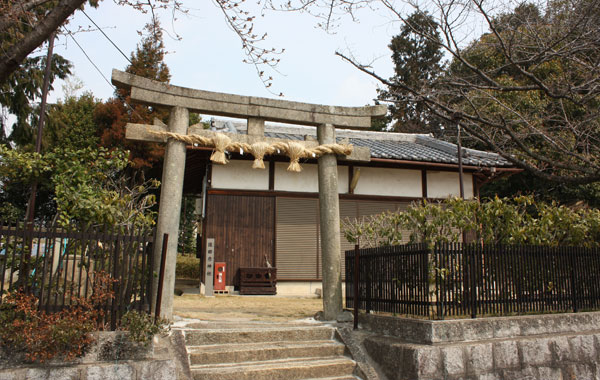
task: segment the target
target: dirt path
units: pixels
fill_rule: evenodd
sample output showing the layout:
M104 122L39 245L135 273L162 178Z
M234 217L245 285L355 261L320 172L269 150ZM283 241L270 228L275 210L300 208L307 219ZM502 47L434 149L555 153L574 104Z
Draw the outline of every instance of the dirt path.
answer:
M198 295L183 294L185 295L175 297L173 313L179 317L205 320L240 321L289 321L313 317L317 311L322 310L322 300L314 298L295 298L264 296L227 296L205 297Z

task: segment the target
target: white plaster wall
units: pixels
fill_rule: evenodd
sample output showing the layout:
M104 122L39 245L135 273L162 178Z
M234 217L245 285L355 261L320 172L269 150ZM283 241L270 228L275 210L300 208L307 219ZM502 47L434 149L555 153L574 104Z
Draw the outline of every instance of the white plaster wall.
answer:
M429 198L446 198L460 195L459 182L459 172L431 171L427 171L427 194ZM473 177L471 173L463 173L463 181L465 198L473 198Z
M285 296L308 297L317 297L322 291L322 281L277 281L277 296ZM342 283L342 294L345 294L345 283Z
M287 171L289 163L283 162L275 162L275 170L274 191L281 191L308 192L314 193L318 193L318 164L301 164L302 170L300 173ZM338 166L338 193L348 193L348 167L344 166Z
M360 177L353 194L370 195L393 196L416 197L422 197L421 170L381 168L360 167Z
M265 162L265 169L252 169L252 165L253 161L233 160L225 165L220 165L216 164L212 165L212 170L211 187L221 189L235 189L258 190L268 190L269 176L269 162Z
M322 281L278 281L276 286L277 294L275 295L284 297L288 296L314 298L319 297L322 291ZM205 295L206 291L205 284L200 281L200 294ZM239 292L234 291L234 286L226 286L227 291L231 294L239 294ZM342 283L342 294L345 294L345 283Z

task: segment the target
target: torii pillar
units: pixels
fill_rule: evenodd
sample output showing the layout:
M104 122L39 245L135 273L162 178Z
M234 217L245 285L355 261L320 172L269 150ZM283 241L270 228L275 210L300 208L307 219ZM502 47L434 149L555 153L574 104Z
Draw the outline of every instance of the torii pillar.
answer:
M312 141L301 142L309 149L318 145L335 143L335 127L354 128L367 128L371 126L371 118L384 116L388 110L383 105L359 107L337 107L195 90L154 81L113 69L112 82L118 87L131 89L131 100L154 106L171 108L168 126L132 124L127 125L126 138L142 141L167 142L165 157L157 226L158 238L154 253L155 273L159 268L163 233L169 233L161 309L161 316L171 320L174 288L178 233L186 150L185 143L155 135L150 131L166 131L181 134L211 137L216 134L197 125L188 127L190 111L210 115L244 118L249 121L248 135L231 134L225 133L232 141L251 143L262 141L269 143L289 141L280 139L264 137L264 121L273 121L317 127L318 142ZM342 298L339 206L337 171L337 157L333 154L326 154L318 158L318 171L320 214L320 224L322 235L323 301L325 320L334 320L343 309ZM349 161L370 161L369 148L355 147L352 155L342 157ZM153 294L152 301L153 310L157 294ZM158 286L152 286L155 293Z

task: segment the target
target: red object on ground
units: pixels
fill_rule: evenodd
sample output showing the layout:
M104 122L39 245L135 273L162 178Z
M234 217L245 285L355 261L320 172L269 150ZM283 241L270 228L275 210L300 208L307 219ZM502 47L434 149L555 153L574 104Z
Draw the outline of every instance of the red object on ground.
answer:
M226 263L224 262L215 262L214 281L214 290L222 290L222 291L226 290L225 286L226 278Z

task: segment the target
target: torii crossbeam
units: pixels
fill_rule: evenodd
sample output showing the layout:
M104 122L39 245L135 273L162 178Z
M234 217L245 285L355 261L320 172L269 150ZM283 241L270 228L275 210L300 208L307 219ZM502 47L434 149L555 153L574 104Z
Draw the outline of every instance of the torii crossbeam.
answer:
M119 87L131 89L131 100L148 105L171 108L168 126L128 124L126 128L126 138L143 141L166 142L157 227L157 240L154 250L154 270L158 272L163 233L169 234L161 310L161 316L171 320L174 287L178 232L186 154L186 142L173 138L167 138L163 132L184 136L197 136L214 137L215 132L203 130L200 126L189 126L189 112L248 119L248 135L226 134L230 141L252 144L257 142L284 143L289 140L266 138L264 134L264 121L282 122L317 127L318 143L313 141L300 142L305 147L330 146L336 143L334 127L355 128L367 128L371 126L371 118L385 116L386 106L345 107L329 106L205 91L186 88L154 81L117 70L112 71L112 83ZM325 320L334 320L342 310L339 204L337 170L337 158L335 154L321 154L318 159L318 171L320 218L322 237L323 299ZM369 148L356 148L342 159L357 161L370 161ZM152 286L155 292L158 286Z

